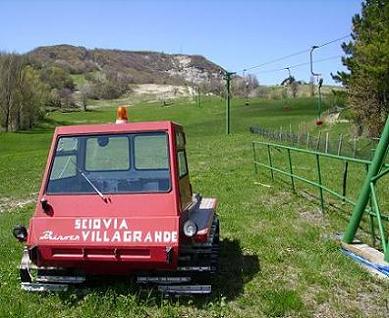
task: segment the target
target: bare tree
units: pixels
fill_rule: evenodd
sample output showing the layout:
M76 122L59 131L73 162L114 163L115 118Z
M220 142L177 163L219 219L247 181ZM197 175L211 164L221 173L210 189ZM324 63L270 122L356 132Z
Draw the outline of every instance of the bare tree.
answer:
M15 113L15 109L20 101L20 93L18 89L20 85L22 74L22 70L23 60L21 56L16 54L1 54L0 59L0 99L1 121L1 126L7 131L11 130L12 118L12 113Z
M39 72L26 64L26 59L21 55L10 53L12 54L0 54L0 125L6 131L32 128L34 124L39 118L41 114L41 110L46 100L48 89L41 81Z
M255 74L248 74L246 78L247 83L250 91L254 90L259 86L259 82Z
M224 86L223 82L219 79L215 78L211 78L211 79L209 82L209 91L218 96L223 96L224 90Z
M248 97L259 85L259 83L257 77L253 74L249 74L243 77L236 77L232 82L232 91L234 95L243 96Z
M81 103L84 111L87 111L87 106L88 100L94 96L92 84L86 83L80 87L80 91Z
M75 102L71 89L65 88L63 88L58 91L58 92L61 102L61 107L63 106L67 108L76 106L75 105Z

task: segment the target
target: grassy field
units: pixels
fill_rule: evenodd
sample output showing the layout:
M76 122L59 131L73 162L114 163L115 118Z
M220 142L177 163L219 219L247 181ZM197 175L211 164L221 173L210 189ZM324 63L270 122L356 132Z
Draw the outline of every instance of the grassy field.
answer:
M260 169L258 175L254 175L251 141L256 138L248 132L249 126L259 124L269 128L296 127L302 122L314 124L315 102L310 99L299 99L292 102L291 110L285 113L280 101L254 100L248 106L239 100L234 100L232 111L232 135L224 136L224 104L218 99L203 100L201 107L184 101L165 107L155 104L141 104L129 108L130 121L157 120L167 119L176 121L184 125L187 135L190 173L193 189L205 195L218 197L222 240L221 271L211 297L166 299L125 282L111 282L93 289L63 294L30 295L19 289L18 266L22 248L12 237L11 230L16 223L27 223L33 209L32 204L5 210L0 216L0 317L388 317L389 284L371 276L343 255L339 248L338 233L344 230L350 208L328 209L325 214L320 213L317 202L291 192L284 179L278 178L272 184L267 171ZM34 196L38 190L54 125L113 121L116 103L110 100L105 106L88 112L52 113L44 125L30 132L0 134L0 202L5 207ZM302 173L314 173L314 163L304 158L295 158ZM332 163L323 163L324 177L331 184L337 183ZM351 194L355 196L363 174L355 170ZM299 189L305 189L303 185L298 184Z

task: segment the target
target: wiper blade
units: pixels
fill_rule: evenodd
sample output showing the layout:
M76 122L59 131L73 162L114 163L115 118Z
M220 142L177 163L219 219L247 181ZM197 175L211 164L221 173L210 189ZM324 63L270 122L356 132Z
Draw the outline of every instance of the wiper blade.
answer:
M90 185L101 198L106 202L107 200L106 198L93 183L85 174L84 172L83 172L79 169L78 168L76 169L80 171L79 172Z
M109 201L107 199L102 193L94 184L81 169L78 168L76 164L73 160L70 160L77 170L81 175L88 183L93 189L102 199L105 202Z

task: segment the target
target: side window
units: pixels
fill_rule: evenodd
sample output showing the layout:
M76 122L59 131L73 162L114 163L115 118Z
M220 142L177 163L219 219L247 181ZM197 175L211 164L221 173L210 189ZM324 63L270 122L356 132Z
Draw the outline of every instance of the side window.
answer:
M176 134L176 143L178 148L184 148L186 143L185 134L182 132L178 131Z
M135 136L134 143L135 153L135 168L139 170L162 169L164 170L169 168L167 135L164 132L163 134L147 135L141 135Z
M50 176L50 180L57 180L70 177L74 177L77 173L76 167L75 164L76 160L76 156L74 155L62 155L60 156L56 156L53 164L52 171Z
M76 153L78 145L78 139L70 137L61 137L58 141L55 158L50 176L50 180L57 180L70 177L74 177L77 173L76 166L75 167L76 159Z
M179 176L180 178L186 176L188 173L186 157L185 151L179 151L177 155L178 155L178 162Z
M118 136L114 136L110 137L106 136L101 136L99 137L91 137L86 140L86 146L85 169L89 171L127 170L130 168L129 149L129 141L128 137Z
M58 153L70 151L75 151L77 150L78 142L78 138L70 137L61 137L58 142L57 148L56 151Z

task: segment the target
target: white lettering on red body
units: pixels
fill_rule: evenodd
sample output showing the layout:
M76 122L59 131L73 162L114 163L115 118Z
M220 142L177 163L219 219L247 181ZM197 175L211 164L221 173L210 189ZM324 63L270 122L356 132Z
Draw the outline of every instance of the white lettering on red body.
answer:
M59 241L76 241L80 240L80 236L78 235L58 235L53 232L54 231L47 230L45 231L43 231L42 235L43 236L39 237L39 240Z
M47 230L43 231L42 235L38 240L46 240L53 241L57 240L66 241L78 241L102 243L154 243L176 243L178 239L178 235L177 231L165 231L157 230L151 231L131 230L126 219L114 218L79 218L74 220L74 229L76 233L56 235L53 231Z

